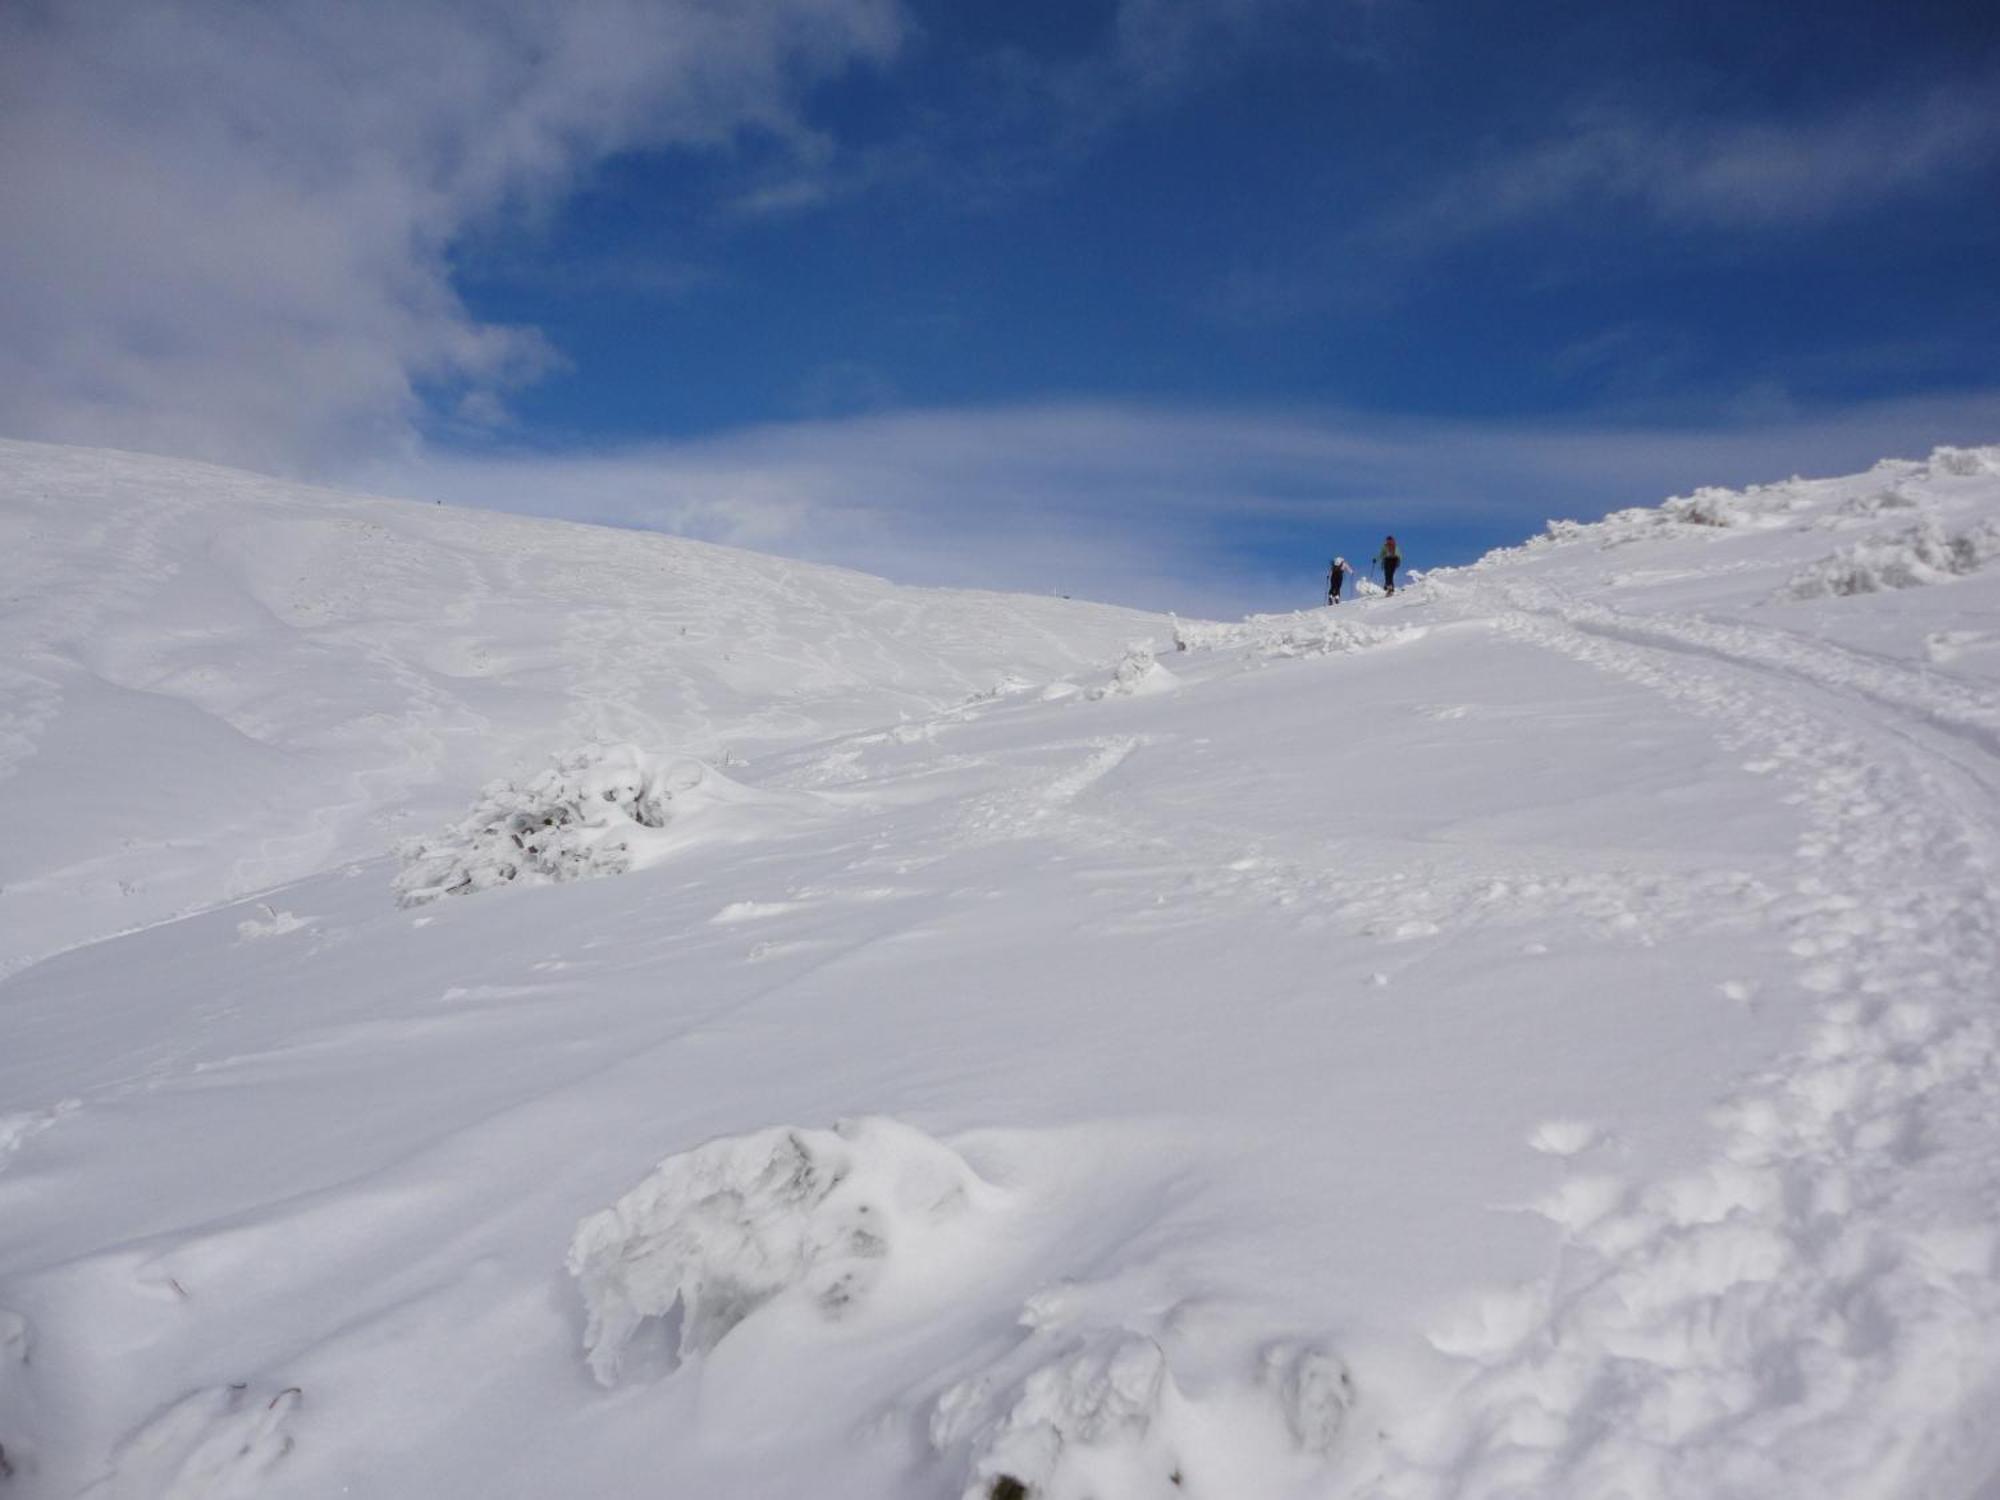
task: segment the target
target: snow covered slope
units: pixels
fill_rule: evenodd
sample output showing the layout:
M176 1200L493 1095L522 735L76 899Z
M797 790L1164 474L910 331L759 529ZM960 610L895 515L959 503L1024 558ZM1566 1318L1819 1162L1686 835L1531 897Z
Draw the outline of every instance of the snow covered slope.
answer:
M9 836L0 849L0 967L365 855L463 805L468 787L593 739L632 740L716 759L936 709L1022 673L1044 676L1117 655L1129 638L1160 634L1156 618L1059 600L898 588L868 576L655 535L344 495L198 464L0 441L0 785L9 801Z
M1839 1496L1990 1500L2000 1485L1990 1414L2000 1390L2000 886L2000 449L1626 512L1360 604L1233 625L1191 624L1118 657L1133 620L1037 602L932 597L932 618L970 621L950 653L866 632L887 586L805 571L833 640L882 642L733 685L715 655L640 700L579 641L626 640L630 586L583 633L554 606L512 630L434 564L359 627L341 605L326 656L282 610L234 631L203 589L164 617L215 620L133 699L98 687L98 735L139 745L176 714L279 697L290 725L338 721L417 777L314 782L333 806L435 809L390 825L351 814L339 863L248 899L49 957L0 983L0 1435L10 1496L541 1497L1206 1500ZM399 738L433 699L349 683L458 629L513 663L503 680L449 677L453 697L563 760L491 788L458 741L427 761ZM316 515L387 515L491 586L497 535L536 537L542 578L625 537L299 494ZM154 536L226 601L278 586L202 513ZM100 680L131 615L60 616L81 578L45 587L64 688ZM36 792L105 850L128 803L97 804L82 749L45 767ZM692 590L734 609L787 565L662 543ZM211 872L286 835L279 817L207 836ZM265 752L249 735L201 749L218 786ZM79 573L44 541L34 577ZM58 471L105 457L17 451ZM134 803L168 779L141 754Z

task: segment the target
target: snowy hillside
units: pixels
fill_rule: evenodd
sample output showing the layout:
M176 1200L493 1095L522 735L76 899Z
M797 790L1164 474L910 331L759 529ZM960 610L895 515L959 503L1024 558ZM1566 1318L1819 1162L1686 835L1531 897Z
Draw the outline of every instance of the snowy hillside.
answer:
M393 838L463 807L468 787L595 739L627 740L713 759L754 757L769 746L929 713L1022 674L1043 677L1116 656L1128 639L1161 635L1156 618L1064 601L896 588L871 577L667 537L331 493L217 468L114 453L0 442L0 777L10 801L10 835L0 853L1 966L378 852Z
M1060 602L935 594L674 541L327 495L152 460L8 447L11 813L29 878L2 894L18 954L208 901L209 909L45 958L0 983L0 1495L857 1500L1547 1500L2000 1497L2000 980L2000 448L1626 511L1363 602L1230 625L1163 622Z

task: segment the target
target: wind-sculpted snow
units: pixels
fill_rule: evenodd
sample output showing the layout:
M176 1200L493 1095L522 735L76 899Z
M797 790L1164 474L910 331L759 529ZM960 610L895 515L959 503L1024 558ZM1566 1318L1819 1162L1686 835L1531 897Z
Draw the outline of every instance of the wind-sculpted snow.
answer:
M771 1303L787 1300L825 1320L848 1318L894 1272L964 1244L965 1220L992 1213L999 1195L946 1146L899 1122L880 1118L845 1121L831 1131L781 1128L716 1141L669 1158L614 1206L581 1222L572 1240L567 1267L578 1282L590 1317L584 1338L590 1365L600 1383L617 1383L629 1344L648 1319L681 1318L673 1354L678 1359L706 1353L743 1321Z
M486 786L468 817L435 836L406 841L400 851L404 866L395 883L402 905L420 905L443 896L472 894L505 884L544 884L622 873L648 865L685 844L694 824L707 831L730 811L803 807L806 799L752 791L695 758L653 755L631 745L586 747L556 756L551 767L526 782L495 781Z

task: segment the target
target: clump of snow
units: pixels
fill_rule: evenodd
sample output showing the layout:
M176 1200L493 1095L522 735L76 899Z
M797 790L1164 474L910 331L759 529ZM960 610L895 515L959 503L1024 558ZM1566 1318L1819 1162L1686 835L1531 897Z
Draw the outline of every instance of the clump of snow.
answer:
M2000 554L2000 524L1990 523L1951 533L1929 518L1892 535L1867 537L1796 573L1781 590L1782 598L1799 599L1863 594L1928 585L1972 574Z
M691 757L657 756L629 744L593 746L558 754L549 768L523 784L503 779L488 784L468 817L431 838L408 840L400 849L404 867L395 883L402 905L413 907L445 895L468 894L509 883L542 884L627 872L665 849L660 833L671 822L721 800L736 800L745 790L707 764Z
M1332 1452L1355 1400L1352 1380L1344 1364L1329 1353L1307 1344L1284 1340L1265 1350L1260 1369L1260 1382L1272 1393L1296 1443L1305 1452L1325 1455Z
M1146 696L1171 691L1179 686L1179 679L1157 661L1152 646L1145 644L1132 644L1118 664L1110 681L1090 692L1091 699L1101 699L1112 696Z
M1305 657L1365 649L1384 644L1414 639L1422 632L1416 627L1381 627L1340 617L1337 605L1298 613L1251 616L1236 624L1174 621L1174 637L1178 651L1248 650L1251 654L1268 658Z
M962 1462L964 1500L1025 1496L1037 1500L1090 1500L1096 1496L1202 1493L1221 1479L1215 1472L1188 1478L1191 1453L1221 1469L1264 1468L1270 1460L1322 1462L1335 1449L1354 1398L1351 1380L1340 1360L1308 1344L1288 1339L1264 1349L1249 1380L1196 1401L1176 1383L1167 1351L1157 1339L1127 1328L1096 1327L1061 1335L1038 1332L992 1369L950 1386L933 1405L928 1434L935 1450Z
M1571 1118L1558 1117L1543 1121L1529 1134L1528 1145L1538 1152L1561 1157L1575 1156L1600 1143L1602 1136L1600 1128L1592 1122Z
M278 911L268 904L259 902L257 908L259 916L241 921L237 927L239 941L254 941L287 934L306 928L311 922L289 911Z
M898 1257L924 1259L924 1242L963 1217L993 1205L998 1195L949 1147L909 1126L887 1118L861 1118L824 1130L777 1128L717 1140L668 1158L611 1208L584 1219L575 1232L566 1264L580 1284L589 1317L584 1340L591 1370L605 1386L618 1381L625 1351L646 1320L680 1316L676 1358L704 1353L764 1305L785 1299L834 1321L870 1294Z
M1658 514L1668 520L1690 525L1725 527L1741 524L1745 517L1742 494L1720 487L1701 487L1690 495L1671 497L1658 507Z
M1132 1332L1098 1330L998 1389L990 1376L955 1384L938 1399L930 1424L930 1439L940 1454L964 1450L968 1464L964 1500L987 1500L1002 1495L1033 1496L1037 1500L1080 1500L1094 1493L1169 1493L1181 1469L1173 1441L1176 1414L1185 1406L1157 1341Z

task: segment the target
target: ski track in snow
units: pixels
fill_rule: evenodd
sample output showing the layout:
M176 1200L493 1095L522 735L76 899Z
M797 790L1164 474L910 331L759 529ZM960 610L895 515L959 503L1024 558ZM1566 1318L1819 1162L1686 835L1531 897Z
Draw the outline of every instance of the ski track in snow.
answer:
M2000 1109L1995 1020L1996 850L1993 696L1918 674L1899 677L1844 651L1752 628L1681 619L1635 620L1543 587L1507 588L1507 632L1663 693L1707 719L1792 793L1809 819L1797 885L1775 913L1819 1009L1802 1046L1741 1084L1715 1111L1723 1139L1709 1168L1664 1182L1561 1196L1546 1210L1567 1229L1566 1251L1525 1317L1504 1311L1521 1293L1496 1292L1482 1336L1439 1341L1475 1364L1446 1433L1403 1452L1384 1494L1501 1497L1571 1494L1758 1496L1795 1492L1891 1497L1977 1453L1977 1430L1935 1427L1939 1410L1973 1411L1993 1394L2000 1313L2000 1242L1983 1210L2000 1198L1990 1123Z

